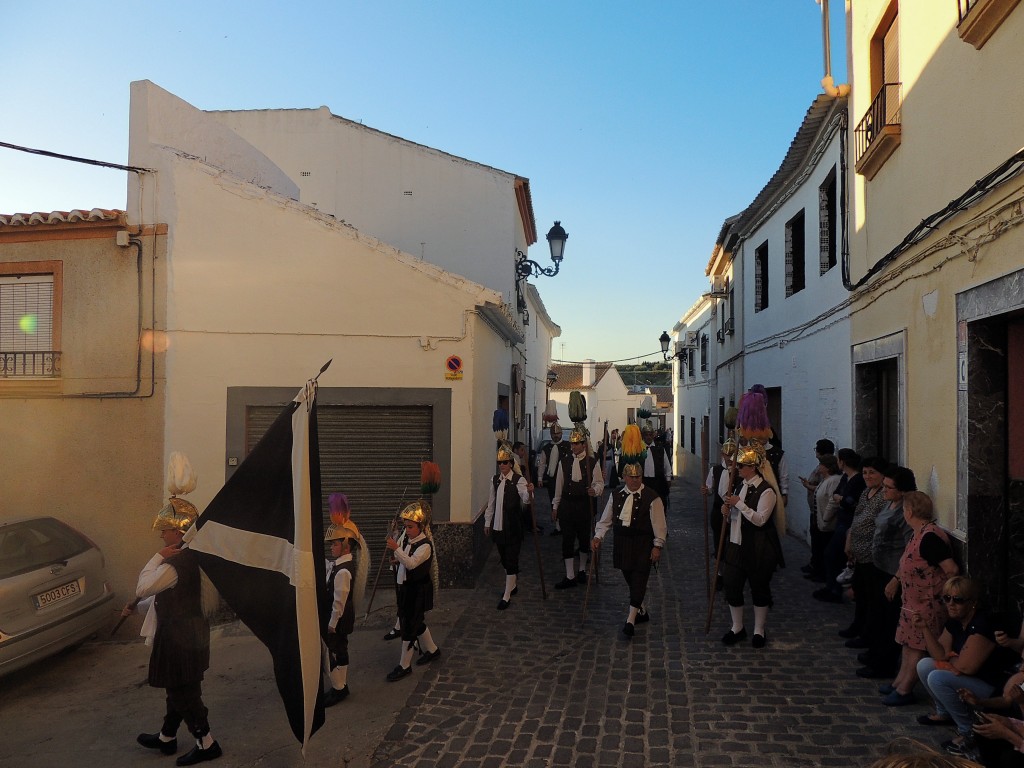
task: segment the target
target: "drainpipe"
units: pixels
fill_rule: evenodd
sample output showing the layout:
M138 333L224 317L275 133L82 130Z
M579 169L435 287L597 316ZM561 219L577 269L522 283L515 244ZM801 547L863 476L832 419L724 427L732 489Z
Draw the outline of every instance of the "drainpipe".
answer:
M822 25L824 68L824 76L821 82L824 92L831 97L846 97L850 91L850 86L846 84L835 85L831 72L830 29L829 0L815 0L822 6Z

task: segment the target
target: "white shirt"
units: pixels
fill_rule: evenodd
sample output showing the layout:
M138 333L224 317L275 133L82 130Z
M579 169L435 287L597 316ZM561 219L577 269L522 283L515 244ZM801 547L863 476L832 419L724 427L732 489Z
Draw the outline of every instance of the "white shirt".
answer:
M417 543L426 539L425 533L421 533L418 537L406 542L404 547L394 550L394 554L399 563L396 581L399 585L405 583L409 571L424 563L431 555L431 543L419 546L415 553L410 554L413 543Z
M667 527L663 503L659 497L652 501L650 509L652 526L654 533L653 546L663 547L667 536ZM602 540L606 534L613 526L614 494L611 495L595 528L595 537ZM645 487L641 484L640 488L636 492L627 491L628 495L619 516L624 526L629 526L632 521L634 494L639 494Z
M135 596L141 600L137 607L141 609L145 606L146 614L140 632L140 636L144 637L147 645L151 645L157 629L157 616L153 596L177 585L177 572L172 566L168 565L162 555L157 553L150 560L143 569L139 576Z
M507 482L515 483L518 494L523 504L529 504L529 493L525 479L520 475L510 473L502 474L496 490L492 481L490 485L489 498L485 512L485 527L498 531L504 531L504 511L503 507L505 494L504 485Z
M730 511L730 542L736 544L742 544L742 536L741 515L746 518L757 527L763 527L770 517L776 504L776 493L769 485L761 494L756 509L749 508L743 500L746 495L748 487L758 488L765 481L759 474L748 480L744 480L737 493L740 500Z
M652 449L655 445L651 444L646 446L647 450L644 467L644 477L652 478L656 476L656 471L654 463L654 453ZM662 455L662 467L664 476L666 480L672 480L672 476L671 467L668 458L668 454L667 450L663 450Z
M558 468L559 450L560 443L553 443L550 452L550 458L546 456L544 451L539 452L537 461L538 467L538 477L542 478L545 477L553 478Z

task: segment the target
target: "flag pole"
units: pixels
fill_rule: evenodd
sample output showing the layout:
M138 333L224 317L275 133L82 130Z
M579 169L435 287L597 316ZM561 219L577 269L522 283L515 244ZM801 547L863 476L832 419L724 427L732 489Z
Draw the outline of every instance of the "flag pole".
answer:
M379 585L379 581L389 552L385 546L374 582L374 586L370 596L364 616L364 620L369 616L376 593ZM395 531L403 505L408 486L406 486L403 492L399 506L398 511L389 526L388 537L390 537Z

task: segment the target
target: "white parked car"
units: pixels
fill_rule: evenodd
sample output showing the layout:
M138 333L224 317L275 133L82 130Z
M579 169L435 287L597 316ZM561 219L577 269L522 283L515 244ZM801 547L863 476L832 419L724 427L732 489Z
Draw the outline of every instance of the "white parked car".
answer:
M36 517L0 523L0 676L81 643L108 625L114 616L113 602L114 596L106 580L104 555L86 536L53 517Z

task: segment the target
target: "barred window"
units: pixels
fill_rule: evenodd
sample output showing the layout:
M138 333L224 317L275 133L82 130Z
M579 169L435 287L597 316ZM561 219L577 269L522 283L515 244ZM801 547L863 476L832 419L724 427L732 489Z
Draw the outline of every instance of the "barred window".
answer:
M754 279L755 277L754 300L754 311L758 312L768 307L769 302L768 285L769 287L768 264L768 244L767 241L755 250Z
M51 267L53 262L0 263L0 378L13 377L50 377L59 375L60 307L59 262L56 271L43 271L39 268Z

